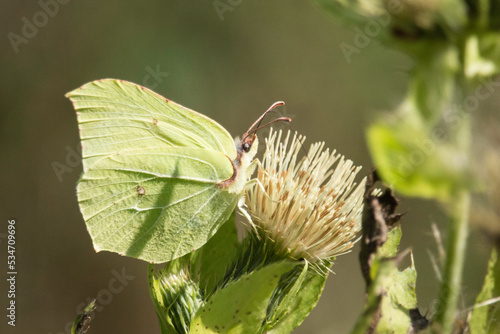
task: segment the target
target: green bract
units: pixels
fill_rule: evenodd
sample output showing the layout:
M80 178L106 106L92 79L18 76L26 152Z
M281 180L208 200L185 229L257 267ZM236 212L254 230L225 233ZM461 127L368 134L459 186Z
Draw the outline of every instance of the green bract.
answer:
M470 333L475 334L498 333L500 330L500 324L498 321L500 314L500 310L498 306L498 299L500 295L500 263L498 260L497 250L493 248L488 267L488 271L484 281L482 289L476 300L476 304L474 309L471 314L470 323Z
M206 334L215 333L248 334L261 333L262 324L266 317L269 300L271 299L273 292L279 284L281 275L291 270L296 264L292 262L286 261L271 264L265 267L244 275L237 280L230 283L223 289L217 291L206 304L199 309L196 314L191 323L190 332Z
M201 247L229 217L235 208L242 189L241 182L220 185L224 180L248 179L244 163L236 171L233 162L237 157L237 150L229 133L216 122L198 113L173 102L145 88L132 83L119 80L106 79L89 83L67 94L77 111L81 141L84 172L78 183L77 192L80 208L97 251L106 250L152 262L164 262L172 260ZM255 150L248 153L251 159Z

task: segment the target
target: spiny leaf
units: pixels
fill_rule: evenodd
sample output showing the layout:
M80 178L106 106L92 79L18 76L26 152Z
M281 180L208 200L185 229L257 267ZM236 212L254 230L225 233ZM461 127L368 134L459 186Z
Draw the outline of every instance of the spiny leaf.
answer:
M491 255L488 267L488 271L484 281L482 289L476 300L476 304L471 316L469 327L472 334L500 333L500 300L487 305L487 302L492 299L500 297L500 261L498 261L498 253L496 249L493 249Z
M242 276L241 278L228 284L223 288L217 291L198 311L192 322L190 333L195 334L222 333L241 334L245 333L252 334L259 333L263 322L266 316L268 304L274 290L278 284L282 275L286 272L291 270L296 264L289 262L279 262L263 267L263 268Z
M192 265L191 271L194 277L198 277L200 288L205 291L205 296L210 295L216 288L218 284L223 278L227 270L235 256L239 244L235 222L235 213L233 213L228 220L206 244L193 254Z
M362 249L360 253L360 262L367 287L367 301L365 309L358 319L353 329L352 334L377 333L406 333L409 329L414 329L411 315L415 313L416 305L415 285L416 281L416 272L413 266L413 259L411 267L401 271L397 268L405 254L398 254L398 248L402 233L398 223L402 215L395 213L398 201L388 188L383 192L375 190L375 183L379 180L377 175L374 171L368 178L365 191L365 205L363 215L363 226Z
M300 325L316 305L320 297L328 275L324 273L319 273L307 266L304 266L302 271L296 280L292 288L287 294L287 298L281 303L279 315L276 319L276 324L266 333L273 334L287 334Z

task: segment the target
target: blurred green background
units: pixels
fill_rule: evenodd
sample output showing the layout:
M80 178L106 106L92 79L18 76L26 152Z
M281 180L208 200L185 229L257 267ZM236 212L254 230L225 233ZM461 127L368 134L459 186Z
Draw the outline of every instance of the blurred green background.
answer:
M120 292L110 294L105 306L96 316L89 333L159 333L159 327L147 289L146 263L109 253L95 253L77 205L75 185L81 171L79 160L67 160L68 152L76 152L79 146L78 129L74 110L63 94L89 81L104 78L119 78L146 85L168 98L207 115L220 123L235 136L242 133L275 100L285 100L287 105L280 112L293 117L292 127L308 137L308 143L321 140L364 167L364 175L370 170L371 164L364 138L364 129L378 112L392 109L403 97L412 61L400 53L386 49L373 41L348 63L338 45L343 42L352 43L354 34L329 20L310 1L232 1L231 9L220 16L211 1L143 1L139 2L63 0L54 16L38 14L45 9L36 1L2 1L0 13L1 30L0 57L1 191L0 209L3 224L0 233L1 264L0 277L2 314L0 328L1 333L69 333L64 327L73 320L80 305L109 286L114 270L133 276ZM364 301L364 287L357 261L358 247L351 253L338 258L319 304L306 321L293 333L347 333L362 309ZM444 230L444 216L433 203L403 197L402 210L407 212L403 220L403 248L412 247L418 272L417 290L419 305L424 312L432 306L438 285L428 253L437 253L430 227L434 222ZM15 328L7 326L4 313L7 306L6 287L6 229L8 219L15 219L17 230L17 322ZM465 291L461 296L461 307L471 306L484 277L488 248L483 238L473 233L466 266ZM39 25L22 43L14 47L9 38L9 32L22 37L24 22L36 19ZM66 166L66 172L58 176L53 166ZM156 70L163 73L155 77L150 74Z

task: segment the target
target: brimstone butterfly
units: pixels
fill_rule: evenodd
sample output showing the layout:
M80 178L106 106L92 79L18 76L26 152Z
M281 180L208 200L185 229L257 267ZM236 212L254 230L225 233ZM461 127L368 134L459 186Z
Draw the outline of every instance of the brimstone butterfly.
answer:
M207 117L173 102L144 87L121 80L106 79L91 82L67 94L76 109L82 146L83 172L77 187L79 205L96 251L106 250L156 263L170 261L201 247L229 217L236 206L253 171L253 158L257 149L256 127L264 115L282 102L275 103L245 134L241 140L233 141L229 133L219 124Z

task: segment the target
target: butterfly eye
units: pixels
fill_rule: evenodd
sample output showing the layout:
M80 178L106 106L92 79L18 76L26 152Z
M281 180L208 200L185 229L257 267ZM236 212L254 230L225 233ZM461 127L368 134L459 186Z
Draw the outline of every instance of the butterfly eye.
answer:
M248 153L251 147L249 143L243 143L242 148L245 153Z

